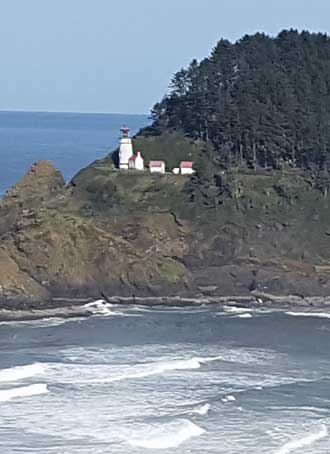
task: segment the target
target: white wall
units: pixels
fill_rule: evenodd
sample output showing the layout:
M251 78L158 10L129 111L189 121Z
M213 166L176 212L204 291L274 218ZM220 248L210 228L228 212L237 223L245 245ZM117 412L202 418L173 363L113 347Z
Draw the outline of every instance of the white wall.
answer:
M138 153L136 158L135 161L135 169L138 170L144 170L144 160L140 154L141 153Z
M195 171L191 168L187 168L183 167L182 169L181 167L181 173L182 175L189 174L193 174L194 172Z
M124 166L127 167L128 165L129 159L133 154L133 149L132 142L130 138L121 138L120 142L119 159L120 163L120 167Z
M165 173L165 164L163 163L161 167L151 167L150 169L150 173Z

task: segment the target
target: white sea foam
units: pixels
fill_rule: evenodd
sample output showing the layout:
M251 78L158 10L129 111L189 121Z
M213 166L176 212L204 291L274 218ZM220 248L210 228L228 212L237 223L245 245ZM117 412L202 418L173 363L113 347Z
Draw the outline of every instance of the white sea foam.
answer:
M224 312L236 314L243 314L252 312L252 309L248 308L232 306L224 306L223 308Z
M19 320L6 321L0 322L0 326L4 325L5 326L17 327L26 326L33 328L45 328L58 326L69 323L76 322L74 323L80 322L85 320L85 317L64 318L58 317L50 317L52 318L47 318L27 320L23 320L17 321Z
M130 379L138 379L170 372L199 369L204 364L211 361L215 361L222 358L220 357L194 357L189 359L177 359L151 362L133 365L126 364L117 366L116 368L104 366L98 366L99 370L97 378L87 378L84 380L74 380L74 383L84 384L103 383L105 384ZM54 370L60 367L56 365L52 367ZM75 372L77 372L77 366L75 363L74 368ZM104 376L100 376L100 372Z
M80 357L80 350L69 350L70 355L65 355L71 362L49 363L48 367L54 381L61 383L70 383L78 385L93 384L104 384L126 380L142 379L151 376L184 373L185 370L195 370L203 368L203 377L207 372L207 368L215 361L217 369L222 362L230 362L246 364L261 364L274 358L272 353L255 351L248 349L214 349L214 356L192 356L184 358L177 357L161 356L153 361L147 362L137 361L146 357L147 348L143 355L138 351L127 351L127 364L117 363L110 352L100 352L96 354L92 350L84 357ZM282 377L275 375L256 374L248 372L235 376L225 370L226 364L218 376L218 381L229 386L233 384L245 389L247 384L251 387L282 384ZM295 377L283 381L284 383L296 381ZM234 392L234 389L227 393ZM82 363L77 362L82 359Z
M321 416L326 416L330 413L328 407L323 408L311 406L296 406L298 407L290 406L290 407L278 405L271 405L266 408L272 411L276 411L287 412L289 413L293 411L310 413L314 415L316 413L317 413Z
M44 394L49 392L46 384L34 384L32 385L12 388L4 390L0 390L0 402L5 402L16 398L25 397Z
M47 366L43 364L39 363L35 363L33 364L13 367L13 368L4 369L0 370L0 382L9 382L16 381L31 377L40 374L44 373L47 368Z
M205 432L205 430L188 420L184 419L182 420L178 420L165 424L148 427L144 427L138 434L132 434L132 438L127 441L131 446L148 449L163 449L176 448L184 442L193 437L199 436Z
M84 307L85 308L91 311L93 314L98 315L110 316L117 315L122 315L110 309L114 307L114 305L106 302L107 301L101 300L97 300L90 303L85 304Z
M210 409L210 403L209 405L208 403L201 406L199 406L193 409L191 412L192 413L200 415L207 415Z
M110 306L114 306L112 304L104 302L106 301L102 299L98 299L100 300L96 300L86 304L83 306L87 308L96 306L106 304Z
M252 315L249 313L244 313L242 314L238 314L237 317L240 318L252 318Z
M297 450L304 447L309 446L322 439L328 436L328 430L326 426L322 425L320 429L316 432L310 433L301 438L294 440L292 440L283 445L275 454L288 454Z
M190 401L185 401L175 404L179 407L191 406L196 405L204 404L205 402L205 400L188 400Z
M132 317L130 316L137 317L142 315L136 314L132 313L132 307L127 308L120 308L123 310L121 311L118 310L118 305L112 304L107 302L103 300L97 300L90 303L85 304L83 307L89 311L94 315L109 316L121 316ZM129 311L126 310L129 309Z
M229 395L221 399L222 401L222 402L226 403L228 402L232 402L236 401L236 400L235 396Z
M164 373L164 372L180 370L188 370L199 369L201 366L201 361L198 357L185 360L181 360L163 361L139 365L134 367L135 372L129 372L117 375L110 377L95 379L87 380L84 382L91 383L110 383L123 380L130 379L136 379ZM128 368L132 370L132 367Z
M287 311L289 312L285 312L286 315L298 317L310 317L323 318L330 319L330 313L316 312L297 312Z

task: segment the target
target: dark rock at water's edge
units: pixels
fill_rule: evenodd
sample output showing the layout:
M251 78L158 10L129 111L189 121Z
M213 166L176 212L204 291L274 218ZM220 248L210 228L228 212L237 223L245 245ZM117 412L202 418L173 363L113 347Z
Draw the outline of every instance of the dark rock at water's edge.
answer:
M35 321L45 319L53 319L72 320L86 318L95 315L104 315L102 308L106 310L109 304L112 311L124 307L128 309L131 305L133 310L138 306L151 308L161 307L189 308L208 307L231 312L235 314L235 309L246 309L250 310L261 309L280 311L291 309L295 310L299 309L299 314L303 314L306 310L310 316L315 310L315 315L319 314L319 310L325 310L330 312L330 298L318 297L309 297L303 298L295 295L283 296L278 296L267 294L259 294L248 296L204 297L200 296L196 297L165 296L153 297L139 297L107 296L103 294L104 299L95 301L90 298L81 299L63 298L57 298L47 303L34 301L28 305L22 302L10 303L0 302L0 322Z

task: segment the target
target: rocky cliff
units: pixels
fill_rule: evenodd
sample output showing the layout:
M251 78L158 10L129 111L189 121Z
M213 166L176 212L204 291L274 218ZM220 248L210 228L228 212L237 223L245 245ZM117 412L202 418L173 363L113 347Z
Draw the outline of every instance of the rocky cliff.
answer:
M163 176L132 172L127 174L115 170L111 156L95 162L78 173L69 184L65 185L61 174L48 162L41 161L34 164L26 176L5 195L0 204L0 296L2 303L8 305L18 303L31 305L51 302L60 297L98 297L102 294L147 296L154 295L247 295L269 293L281 295L328 295L330 288L330 227L328 223L330 208L329 200L316 190L306 174L299 170L288 167L277 171L237 169L225 172L219 170L210 150L201 143L189 141L182 136L179 141L177 136L169 153L175 154L175 143L184 144L185 152L196 161L197 175L190 177L167 174ZM159 150L174 137L150 137L139 136L140 147Z

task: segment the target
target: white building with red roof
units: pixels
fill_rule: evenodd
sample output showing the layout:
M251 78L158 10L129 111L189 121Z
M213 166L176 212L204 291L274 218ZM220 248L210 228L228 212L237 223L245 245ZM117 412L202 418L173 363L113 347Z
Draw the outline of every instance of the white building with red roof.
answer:
M165 162L160 160L151 160L149 163L150 174L151 173L159 173L164 174L165 172Z
M137 152L137 154L133 154L129 159L128 166L129 169L134 170L144 170L144 160L142 157L140 152Z
M191 161L181 161L180 166L180 172L182 175L186 175L193 174L194 172L193 166L193 162Z

